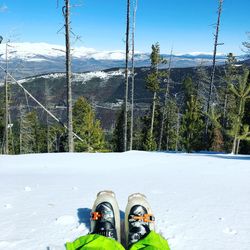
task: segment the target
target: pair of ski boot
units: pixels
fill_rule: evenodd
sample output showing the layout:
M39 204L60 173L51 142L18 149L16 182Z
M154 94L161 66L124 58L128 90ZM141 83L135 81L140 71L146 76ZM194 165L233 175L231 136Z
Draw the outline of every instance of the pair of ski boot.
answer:
M97 197L92 209L91 218L91 234L97 234L111 238L119 242L121 242L120 212L118 206L115 195L112 191L102 191L97 194ZM125 213L125 226L126 244L128 248L133 244L146 237L154 228L154 217L150 206L146 198L143 194L137 193L129 196L128 198L128 202Z

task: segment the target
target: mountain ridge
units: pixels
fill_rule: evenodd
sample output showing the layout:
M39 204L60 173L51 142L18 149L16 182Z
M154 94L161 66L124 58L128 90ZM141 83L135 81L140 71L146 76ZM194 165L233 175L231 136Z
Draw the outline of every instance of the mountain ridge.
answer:
M60 45L44 43L10 43L8 46L9 69L12 74L19 79L22 78L39 74L46 74L56 72L63 72L65 69L65 55L64 46ZM102 70L113 68L124 67L125 63L125 54L123 50L105 51L99 51L92 48L80 47L72 48L72 68L73 72L80 72ZM173 54L172 61L172 68L178 68L195 67L200 65L207 66L211 65L212 61L212 53L198 52L192 52L188 53L182 54L179 53ZM135 63L137 67L146 67L150 66L150 53L144 52L135 52ZM6 44L0 44L0 65L5 69L5 54ZM217 54L217 64L223 64L226 59L226 55L222 54ZM164 58L168 59L170 55L168 54L161 54ZM0 76L3 77L4 73L2 70ZM239 55L239 59L243 59L243 57ZM167 67L167 65L163 66L161 67Z

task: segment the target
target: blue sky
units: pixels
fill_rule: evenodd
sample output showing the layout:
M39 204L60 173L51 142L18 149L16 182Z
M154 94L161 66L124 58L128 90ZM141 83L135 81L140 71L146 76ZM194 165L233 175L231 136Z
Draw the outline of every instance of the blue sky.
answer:
M161 51L165 53L169 52L173 45L175 52L183 53L194 52L212 52L213 48L213 24L216 23L218 0L138 0L136 43L136 50L148 52L152 43L159 42L161 46ZM12 41L19 42L45 42L59 44L64 44L64 39L63 32L57 33L63 25L63 19L61 10L64 0L58 0L59 4L57 9L57 0L0 0L0 31L2 36L6 37L10 37ZM72 28L74 33L81 36L81 40L75 45L94 48L100 50L111 50L124 49L125 31L125 23L126 0L71 0L72 4L78 4L81 6L72 8ZM219 48L219 52L225 53L232 52L236 54L242 54L241 47L241 43L247 39L246 32L250 30L249 0L225 0L224 3L221 24L220 41L226 44Z

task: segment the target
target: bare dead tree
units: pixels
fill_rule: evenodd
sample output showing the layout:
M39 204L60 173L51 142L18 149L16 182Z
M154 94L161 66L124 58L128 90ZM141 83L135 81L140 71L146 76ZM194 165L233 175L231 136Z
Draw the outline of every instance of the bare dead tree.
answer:
M46 111L46 133L47 149L48 154L51 150L51 146L50 133L50 126L49 115ZM45 106L47 110L49 107L50 97L51 87L50 89L46 80L44 84L45 101Z
M5 154L9 154L9 132L8 134L9 126L9 102L8 85L8 42L6 42L6 48L5 61L6 65L5 78Z
M222 11L222 7L224 0L217 0L219 1L218 12L218 16L217 20L215 37L214 46L213 57L212 70L210 82L209 89L208 99L207 103L207 107L206 112L209 113L211 105L213 102L213 91L215 74L216 62L217 49L218 45L223 45L220 43L218 43L219 34L221 15ZM206 122L206 136L208 132L208 126L209 120L207 117Z
M127 132L128 114L128 93L129 75L128 69L129 51L129 42L130 24L130 0L127 0L127 15L126 34L126 54L125 73L125 97L124 118L124 145L123 147L124 153L127 149Z
M66 55L66 73L67 93L67 109L68 129L68 149L69 153L74 151L74 147L73 126L72 104L72 79L71 64L71 60L70 39L70 0L65 0L65 5L63 8L63 12L65 19L65 35Z
M173 53L173 49L171 49L170 57L169 59L168 72L168 76L166 84L166 88L164 98L164 102L162 118L161 122L160 133L158 149L159 151L161 150L163 134L164 127L166 118L167 110L167 105L169 93L169 89L171 73L171 66Z
M134 61L135 45L135 37L136 19L136 15L138 3L138 0L135 0L134 5L133 14L133 18L132 35L132 56L131 61L132 65L131 66L132 70L131 75L132 73L131 86L131 116L130 133L130 150L134 149L133 148L133 138L134 120L134 91L135 73Z

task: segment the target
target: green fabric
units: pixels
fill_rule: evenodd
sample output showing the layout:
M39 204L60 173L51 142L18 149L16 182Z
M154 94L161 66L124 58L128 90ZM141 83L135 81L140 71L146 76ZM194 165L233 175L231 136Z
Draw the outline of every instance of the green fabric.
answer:
M130 249L131 250L166 250L170 250L167 240L166 240L160 235L153 231L151 231L147 236L131 246Z
M80 237L73 242L71 243L66 243L66 249L69 250L113 250L111 249L120 250L124 250L123 246L118 242L114 240L100 235L92 234L88 234L88 235Z
M114 240L100 235L90 234L89 235L83 236L75 240L74 242L70 243L66 243L66 249L69 250L125 250L123 246L118 242ZM170 250L170 249L167 242L162 236L158 234L153 231L151 231L145 238L136 243L131 246L129 250Z

